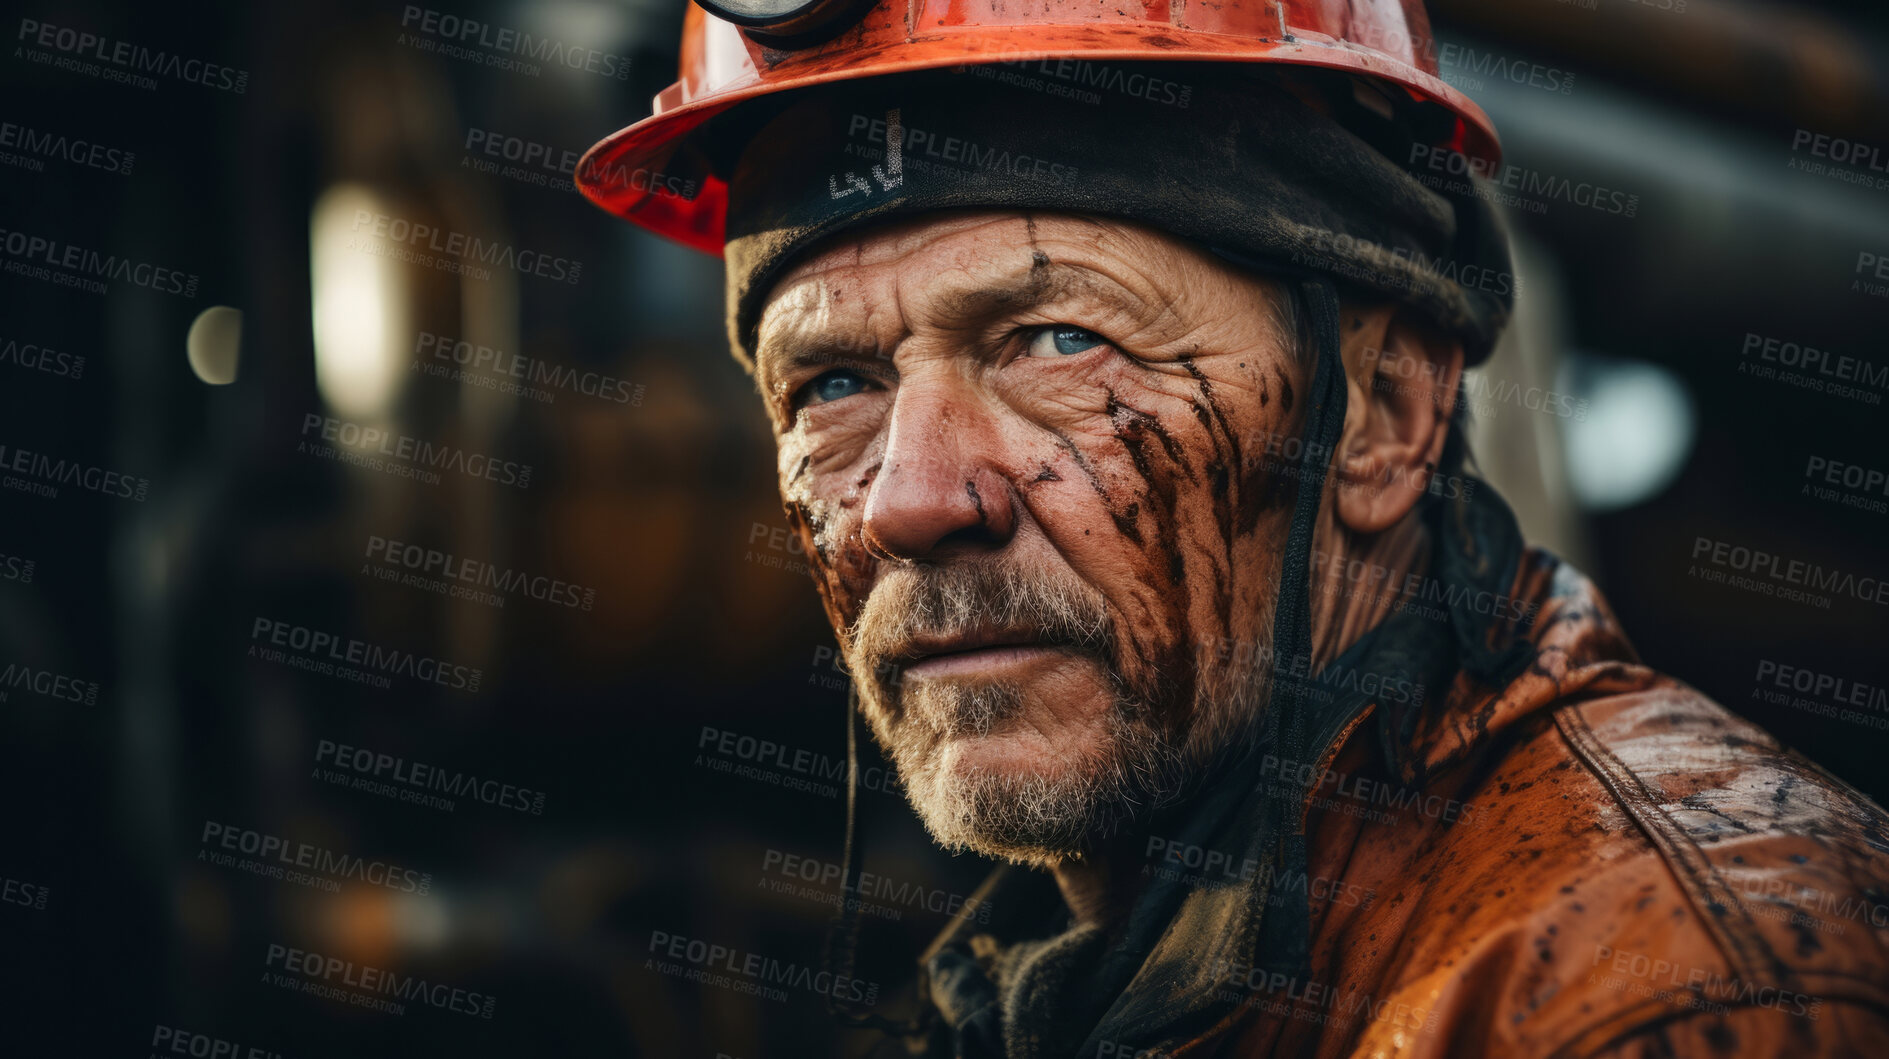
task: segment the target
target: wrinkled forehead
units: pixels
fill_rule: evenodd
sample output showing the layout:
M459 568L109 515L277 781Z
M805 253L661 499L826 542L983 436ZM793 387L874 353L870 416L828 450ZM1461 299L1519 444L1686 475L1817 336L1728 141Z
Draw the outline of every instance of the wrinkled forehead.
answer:
M763 390L772 388L781 365L834 358L890 360L890 350L915 332L975 334L1011 315L1060 307L1072 316L1111 319L1133 333L1157 324L1160 317L1179 317L1190 270L1216 266L1194 248L1136 224L1073 215L991 210L949 213L840 233L790 265L769 293L757 332L754 367Z
M868 313L876 302L898 297L920 299L946 317L1021 307L1068 294L1172 300L1169 289L1197 271L1235 272L1190 242L1133 221L1062 212L978 209L941 211L841 232L810 248L784 269L767 293L758 331L762 349L785 328L805 326L807 316L826 317L843 308Z
M1059 225L1077 219L1075 215L1013 210L942 210L842 231L802 252L779 276L768 296L769 305L787 289L810 277L850 269L865 269L952 246L954 236L971 231L998 233L1026 244L1039 225ZM1099 236L1104 228L1100 221L1087 221L1092 233Z
M935 210L920 215L841 231L801 253L781 272L766 294L763 311L763 333L768 314L803 307L810 291L830 291L843 286L867 285L891 277L937 279L992 277L1021 267L1042 269L1058 261L1095 264L1125 253L1150 253L1153 242L1164 241L1162 234L1133 222L1061 212L1002 209Z

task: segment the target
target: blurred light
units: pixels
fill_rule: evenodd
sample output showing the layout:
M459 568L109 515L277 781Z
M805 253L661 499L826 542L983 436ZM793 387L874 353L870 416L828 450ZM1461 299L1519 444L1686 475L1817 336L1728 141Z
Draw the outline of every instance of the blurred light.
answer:
M446 896L436 892L429 896L399 893L393 895L394 923L399 940L405 948L429 951L441 949L451 940L452 924Z
M326 403L346 416L372 416L386 411L400 382L399 356L406 343L406 279L401 262L375 255L380 241L369 232L355 230L357 215L381 215L394 212L382 198L360 184L338 184L325 191L311 215L311 278L317 385Z
M187 333L186 344L187 358L191 368L200 381L210 385L228 385L236 380L240 361L243 314L239 309L220 305L207 308L195 318Z
M1578 403L1585 400L1585 414L1563 418L1570 485L1577 501L1589 511L1611 511L1640 503L1661 493L1684 467L1695 436L1695 416L1691 397L1678 376L1655 364L1632 360L1570 356L1563 366L1559 387Z

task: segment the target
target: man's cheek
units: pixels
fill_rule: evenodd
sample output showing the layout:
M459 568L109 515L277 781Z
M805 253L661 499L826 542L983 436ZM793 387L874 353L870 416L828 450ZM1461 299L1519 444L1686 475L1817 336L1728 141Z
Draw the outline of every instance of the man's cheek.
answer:
M1172 679L1172 664L1190 636L1185 611L1177 605L1176 596L1142 574L1148 559L1145 550L1119 535L1109 523L1106 513L1098 509L1088 513L1094 524L1086 535L1076 531L1080 544L1063 549L1077 574L1102 592L1115 619L1114 652L1117 670L1133 695L1142 702L1159 703L1180 683Z
M856 621L872 583L874 561L864 548L855 517L849 512L832 510L832 505L789 501L785 507L790 526L797 537L828 615L836 630L846 628Z

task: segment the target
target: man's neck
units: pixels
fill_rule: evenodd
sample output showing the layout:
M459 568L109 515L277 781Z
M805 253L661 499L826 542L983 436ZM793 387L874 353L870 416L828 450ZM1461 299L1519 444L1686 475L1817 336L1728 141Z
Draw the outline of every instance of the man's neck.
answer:
M1415 510L1384 532L1363 536L1352 534L1329 521L1317 538L1315 569L1311 575L1312 659L1314 671L1324 667L1395 611L1406 598L1405 590L1413 575L1420 577L1427 572L1432 542L1431 532Z
M1102 842L1082 858L1062 861L1050 869L1077 925L1101 929L1113 939L1119 937L1144 882L1136 852L1144 847L1140 836L1122 835Z

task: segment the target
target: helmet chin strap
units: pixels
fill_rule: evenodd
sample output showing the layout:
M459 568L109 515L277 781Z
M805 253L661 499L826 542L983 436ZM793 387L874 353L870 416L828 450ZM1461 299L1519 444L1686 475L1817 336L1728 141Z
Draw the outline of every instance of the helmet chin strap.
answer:
M1304 429L1297 496L1282 563L1273 626L1273 678L1266 716L1262 720L1260 744L1274 747L1281 760L1306 761L1314 726L1315 701L1308 696L1309 679L1280 679L1280 671L1314 674L1310 591L1311 555L1325 481L1336 458L1349 401L1340 349L1339 301L1331 282L1319 276L1299 279L1317 353ZM1309 956L1309 888L1291 888L1280 900L1268 902L1270 887L1254 887L1251 915L1262 926L1256 961L1297 975L1304 972ZM1305 785L1293 784L1287 788L1294 796L1268 798L1263 825L1268 841L1260 848L1273 850L1276 879L1296 880L1307 872L1307 843L1300 824Z
M1348 400L1340 343L1339 299L1331 282L1322 276L1286 274L1289 282L1295 282L1309 315L1316 360L1306 413L1294 510L1285 545L1273 624L1274 668L1290 670L1298 658L1305 657L1305 672L1311 672L1310 565L1316 525L1326 480L1342 434ZM858 777L857 748L858 699L856 686L849 685L847 704L847 788L843 858L843 901L827 935L823 965L835 976L853 976L858 938L858 901L849 894L856 885L864 858L857 830ZM1309 897L1302 896L1291 905L1274 901L1275 914L1267 916L1269 887L1253 887L1252 916L1262 926L1257 960L1301 974L1309 958ZM1259 740L1286 760L1303 761L1314 726L1305 680L1274 678ZM1270 798L1262 827L1273 838L1276 878L1294 879L1307 871L1307 845L1298 820L1304 792L1293 786L1299 796ZM846 1025L906 1036L923 1035L937 1010L921 1000L919 1017L908 1021L854 1010L830 990L826 1002L829 1012ZM1278 276L1279 267L1216 248L1215 253L1244 266Z
M843 853L842 901L837 917L830 923L826 938L823 966L835 978L853 978L858 940L858 899L851 893L858 884L864 853L857 839L858 765L858 698L856 685L849 682L847 700L846 738L847 768L845 823ZM837 989L826 991L826 1007L831 1015L846 1026L879 1030L892 1035L911 1037L924 1035L937 1013L936 1009L921 998L919 1014L915 1019L898 1019L872 1013L854 1011L848 1002L841 1000Z

